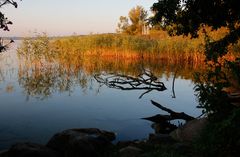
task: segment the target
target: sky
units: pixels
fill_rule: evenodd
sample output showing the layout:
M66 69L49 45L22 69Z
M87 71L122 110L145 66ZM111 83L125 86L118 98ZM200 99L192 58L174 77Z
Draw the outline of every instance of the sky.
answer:
M140 5L150 12L150 8L154 2L157 2L157 0L21 0L23 1L16 0L18 3L18 7L17 9L10 5L5 6L0 9L14 24L9 26L11 32L7 32L0 30L1 36L32 36L36 32L40 33L44 32L51 36L60 36L76 34L105 33L114 33L116 29L118 21L120 16L127 16L129 11L134 7Z

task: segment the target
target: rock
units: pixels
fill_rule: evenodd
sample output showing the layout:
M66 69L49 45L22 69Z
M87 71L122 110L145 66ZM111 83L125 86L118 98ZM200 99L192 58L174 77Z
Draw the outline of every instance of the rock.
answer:
M176 142L170 135L166 134L149 134L149 137L148 142L152 144L171 144Z
M14 145L9 149L9 150L5 152L0 155L2 157L61 157L61 155L57 152L48 148L45 146L39 144L29 143L19 143Z
M142 150L136 147L130 146L123 148L119 150L120 157L136 157L140 156L143 152Z
M47 147L60 152L66 156L64 157L75 157L79 156L84 157L91 157L100 156L104 153L105 153L108 148L112 145L111 140L112 142L115 138L115 134L111 132L101 130L93 128L89 128L91 129L72 129L64 131L53 136L47 144Z
M139 147L140 145L140 147L144 145L146 145L147 140L134 140L130 141L120 141L115 145L119 148L124 148L128 146Z
M4 155L5 154L9 151L7 150L1 150L0 153L0 157L3 157Z
M195 138L199 137L200 134L203 128L206 126L207 122L207 118L204 118L200 119L196 119L188 122L182 126L170 133L170 136L174 139L178 141L185 142L190 142L194 140Z
M117 142L116 146L120 148L124 148L128 146L132 146L136 145L135 141L120 141L118 142Z

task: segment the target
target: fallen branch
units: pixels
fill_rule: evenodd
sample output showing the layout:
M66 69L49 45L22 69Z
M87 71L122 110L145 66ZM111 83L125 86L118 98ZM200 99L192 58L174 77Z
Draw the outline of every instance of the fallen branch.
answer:
M146 90L138 97L141 98L146 94L149 93L154 90L159 91L163 91L167 89L164 84L164 83L157 80L159 79L150 72L151 71L143 70L143 73L142 73L137 76L126 75L120 74L114 74L116 73L110 74L104 74L104 73L97 75L94 76L95 79L98 83L103 84L110 88L113 88L123 90Z
M155 106L159 108L164 111L168 112L170 115L168 116L170 116L169 120L180 119L182 119L188 121L195 119L195 118L191 116L186 114L183 112L177 112L170 110L172 109L167 108L152 100L151 99L151 103Z

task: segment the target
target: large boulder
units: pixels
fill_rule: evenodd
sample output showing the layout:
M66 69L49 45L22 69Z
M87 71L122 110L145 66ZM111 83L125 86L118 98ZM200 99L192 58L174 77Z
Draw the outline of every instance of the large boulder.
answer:
M188 122L182 126L170 133L170 136L174 139L181 142L190 142L194 140L195 138L199 137L200 134L204 127L206 126L207 122L207 118L203 118L199 119L195 119L191 121Z
M33 143L20 143L13 145L9 150L4 152L0 154L1 157L61 157L61 154L42 145Z
M61 152L62 155L63 153L65 157L75 157L79 156L84 157L96 157L101 156L106 153L112 144L111 141L115 140L115 134L111 132L100 130L95 128L92 128L88 129L74 129L66 130L57 134L53 136L47 144L47 148L48 147L56 151Z

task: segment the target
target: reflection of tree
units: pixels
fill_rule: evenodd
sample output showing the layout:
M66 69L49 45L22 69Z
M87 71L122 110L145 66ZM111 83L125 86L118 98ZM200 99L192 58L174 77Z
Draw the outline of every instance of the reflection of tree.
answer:
M19 84L23 87L25 92L28 96L37 97L41 99L44 99L52 95L53 93L58 92L69 92L69 94L72 92L76 85L80 85L81 89L85 89L89 86L87 85L89 77L79 69L78 73L74 72L71 68L67 68L63 66L57 65L43 65L39 66L36 62L34 66L34 64L30 65L30 67L24 66L20 66L19 71Z
M90 81L94 75L98 82L102 83L107 80L112 79L108 87L114 88L113 87L124 90L131 90L135 89L144 91L140 97L154 90L158 91L162 91L166 89L163 83L158 80L157 78L167 77L168 78L172 76L172 72L178 67L179 71L175 77L178 77L188 79L192 77L191 74L196 67L192 65L185 64L177 65L172 65L171 62L156 59L150 60L148 59L124 58L114 56L102 55L92 55L90 51L83 54L76 51L68 51L64 45L61 54L56 54L55 51L50 51L51 43L47 37L44 35L39 37L24 40L22 45L17 50L19 59L21 63L19 71L19 83L25 90L28 96L37 96L43 98L47 97L58 91L63 92L67 91L70 92L78 85L82 88L84 93L89 87L91 82ZM143 67L144 68L149 70L142 71ZM100 75L95 76L96 73L100 73ZM106 54L110 54L108 50ZM152 74L156 74L156 77ZM128 82L122 82L128 80ZM120 74L125 74L125 76Z
M106 86L110 88L114 88L122 90L144 90L145 92L141 94L139 98L141 98L146 94L154 90L158 91L162 91L166 90L166 88L163 82L160 82L158 78L151 73L150 71L144 70L143 71L143 72L137 76L135 78L135 76L120 74L105 74L103 73L99 75L95 75L95 79L101 84L105 84Z

